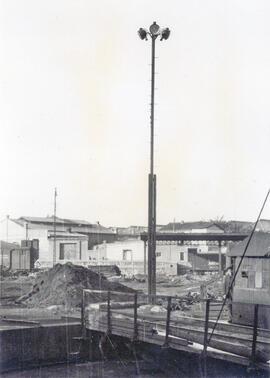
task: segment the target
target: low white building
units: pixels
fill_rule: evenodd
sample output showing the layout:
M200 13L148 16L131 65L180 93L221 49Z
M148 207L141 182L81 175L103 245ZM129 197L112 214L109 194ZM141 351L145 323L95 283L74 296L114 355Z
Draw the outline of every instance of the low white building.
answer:
M39 256L36 266L46 266L48 267L53 265L54 241L55 238L55 259L56 263L64 263L68 261L75 263L88 261L88 237L85 235L77 233L73 233L66 231L66 227L62 226L60 222L56 223L57 227L54 233L52 226L52 221L53 217L39 218L33 218L27 217L27 221L25 221L26 218L13 219L7 218L6 222L2 222L0 229L0 239L13 243L17 243L20 245L22 240L33 240L35 239L39 241Z
M131 240L118 241L113 243L105 243L95 246L94 249L89 251L89 261L95 262L107 260L124 261L144 261L144 242L140 240L131 239Z

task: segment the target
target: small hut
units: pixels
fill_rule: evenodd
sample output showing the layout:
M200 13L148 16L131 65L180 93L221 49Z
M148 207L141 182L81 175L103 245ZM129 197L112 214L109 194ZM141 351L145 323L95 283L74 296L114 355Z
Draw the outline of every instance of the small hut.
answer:
M254 309L256 304L259 304L258 313L258 323L260 327L266 328L270 329L270 233L259 232L255 232L251 240L240 268L236 277L232 291L232 322L247 325L252 325L254 320ZM247 245L249 237L234 246L227 254L231 259L231 263L233 268L233 273L235 272Z

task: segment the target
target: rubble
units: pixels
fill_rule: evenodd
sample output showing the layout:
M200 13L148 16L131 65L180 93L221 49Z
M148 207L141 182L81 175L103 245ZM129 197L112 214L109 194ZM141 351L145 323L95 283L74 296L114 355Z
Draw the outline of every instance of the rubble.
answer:
M16 302L25 304L29 307L46 307L50 306L61 305L68 309L79 307L81 305L83 288L84 289L106 290L130 293L136 292L134 290L116 282L111 282L101 275L89 269L82 266L73 265L72 263L67 263L63 265L57 264L52 268L38 275L34 281L32 289L29 293L19 298Z

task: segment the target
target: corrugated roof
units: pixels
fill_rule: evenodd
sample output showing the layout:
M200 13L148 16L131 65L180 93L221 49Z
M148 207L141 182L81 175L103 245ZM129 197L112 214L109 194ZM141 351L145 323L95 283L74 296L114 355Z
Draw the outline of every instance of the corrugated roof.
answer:
M111 230L103 226L98 223L89 223L88 221L60 218L56 217L56 225L71 229L74 228L74 231L81 232L91 233L110 234L114 234ZM44 217L37 217L23 216L17 219L13 219L11 220L23 227L24 227L27 222L29 229L33 228L34 229L43 226L43 228L47 228L48 226L52 226L54 222L54 216Z
M89 222L84 220L65 219L61 219L66 223L68 223L78 225L82 225L91 226L94 225Z
M270 233L260 232L255 232L251 240L245 255L247 257L264 257L269 256L270 258ZM235 257L240 256L242 256L247 245L249 238L248 236L247 238L242 241L238 243L234 246L227 252L227 256Z
M94 224L95 225L91 225L91 227L84 226L86 228L82 227L78 230L78 226L76 227L71 227L71 231L73 232L73 230L78 232L90 234L115 234L111 229L104 227L100 225Z
M16 220L19 221L23 221L23 220L27 222L40 223L50 223L54 221L54 217L53 216L47 217L37 217L25 216L22 216ZM64 221L64 220L57 217L56 218L56 222L60 222L63 223Z
M54 222L54 216L44 217L34 217L26 216L22 216L15 221L19 222L23 222L23 221L31 223L45 223L45 224L49 223L49 224ZM92 224L87 221L81 220L66 219L62 218L56 217L56 223L75 225L81 225L92 226Z

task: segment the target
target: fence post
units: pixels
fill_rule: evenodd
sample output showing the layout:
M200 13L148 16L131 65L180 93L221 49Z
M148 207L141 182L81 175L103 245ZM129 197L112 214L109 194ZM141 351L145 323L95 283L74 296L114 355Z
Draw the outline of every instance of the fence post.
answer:
M110 335L112 330L111 329L111 295L110 291L108 291L107 302L107 335Z
M137 293L135 293L134 296L134 330L133 341L137 341L138 335L138 331L137 314Z
M204 348L202 353L203 361L203 376L206 377L207 377L207 355L208 337L208 331L209 315L210 303L210 299L207 299L206 302L205 322L204 337Z
M256 360L256 349L257 337L258 319L258 311L259 305L257 304L255 304L254 311L253 329L253 335L252 346L251 363L249 367L249 369L255 368L254 367Z
M85 309L85 293L83 289L82 295L81 312L81 318L82 334L82 338L85 339L86 335L85 318L84 307Z
M169 346L169 337L170 323L171 307L171 301L172 299L169 295L167 305L167 311L166 328L165 341L163 347L168 348Z

